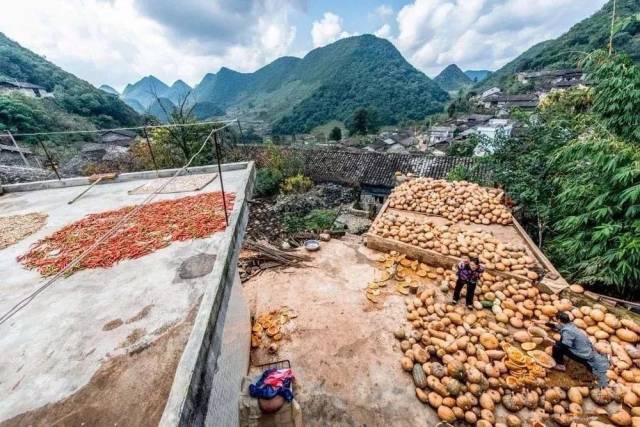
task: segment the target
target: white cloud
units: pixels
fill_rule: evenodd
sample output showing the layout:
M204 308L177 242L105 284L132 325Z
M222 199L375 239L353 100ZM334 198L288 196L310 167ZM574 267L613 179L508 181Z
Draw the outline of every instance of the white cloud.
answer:
M385 23L377 30L373 33L378 37L383 38L390 38L391 36L391 29L390 25Z
M392 16L393 14L393 8L390 6L385 4L381 4L383 5L378 6L375 11L378 16L383 19L385 19Z
M331 43L339 39L353 35L343 30L342 26L343 22L341 17L331 12L325 12L321 20L313 22L311 32L312 39L314 47L320 47Z
M296 33L296 27L290 23L291 0L243 0L243 4L247 9L238 13L237 9L219 10L232 2L228 0L189 0L193 7L186 7L187 1L178 2L183 7L182 24L195 21L189 17L209 11L216 16L209 22L202 17L202 28L206 28L204 34L194 27L191 32L181 31L182 27L167 19L149 16L139 0L23 0L3 5L4 13L0 14L0 27L5 34L65 69L96 84L107 83L119 88L148 74L153 74L170 84L178 77L194 85L208 72L216 72L222 65L241 71L252 71L270 61L288 53ZM232 22L237 33L221 32L217 37L212 34L215 19ZM163 0L154 0L154 4L159 10Z
M434 75L450 63L456 63L463 68L482 68L497 69L531 46L541 41L556 37L569 29L571 25L589 16L604 4L606 0L416 0L400 9L397 15L398 35L394 42L409 61L429 74Z

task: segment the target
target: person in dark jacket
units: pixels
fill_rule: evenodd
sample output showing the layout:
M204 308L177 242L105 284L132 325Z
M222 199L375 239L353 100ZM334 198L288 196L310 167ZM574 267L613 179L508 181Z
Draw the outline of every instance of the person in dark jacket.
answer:
M565 361L565 357L572 359L586 366L593 374L596 378L599 387L603 388L608 386L607 371L610 365L607 357L595 350L591 342L585 333L572 322L568 313L564 312L559 312L556 317L560 323L550 325L559 332L561 336L560 340L553 342L552 353L553 357L556 362L555 370L566 371Z
M457 305L463 287L466 286L466 304L468 308L472 308L476 285L484 271L484 266L479 261L479 259L474 257L470 259L465 258L459 263L457 273L457 280L453 296L453 303Z

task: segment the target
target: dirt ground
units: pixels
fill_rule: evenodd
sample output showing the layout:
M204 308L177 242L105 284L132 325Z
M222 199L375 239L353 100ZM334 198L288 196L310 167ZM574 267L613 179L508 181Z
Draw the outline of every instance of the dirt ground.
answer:
M373 266L379 253L363 247L360 237L350 236L324 243L320 251L312 254L313 260L308 268L268 271L244 283L244 292L250 303L252 314L258 314L286 306L297 312L299 316L283 326L284 334L278 355L270 355L263 347L252 352L252 366L289 358L296 378L295 395L302 408L305 425L312 426L338 425L343 426L430 426L438 423L435 413L417 400L411 377L402 371L399 361L399 345L392 333L404 317L405 308L402 295L392 293L393 289L375 305L367 301L364 290L380 271Z
M163 412L173 381L175 371L189 336L199 302L191 310L186 320L170 327L165 331L158 331L163 334L156 340L146 345L138 347L127 354L110 359L101 366L88 384L66 399L19 415L0 423L0 427L27 426L125 426L129 425L142 426L157 426ZM144 405L139 404L144 400Z

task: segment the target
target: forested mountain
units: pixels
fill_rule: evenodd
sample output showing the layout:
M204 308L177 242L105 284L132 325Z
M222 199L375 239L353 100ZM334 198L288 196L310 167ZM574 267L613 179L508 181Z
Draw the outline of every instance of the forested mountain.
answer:
M38 55L27 49L0 33L0 78L21 81L42 86L49 92L54 93L54 98L31 98L16 94L0 95L0 130L7 128L18 132L70 129L75 128L126 126L138 123L140 116L115 96L107 93L65 71Z
M449 96L423 73L414 68L389 41L370 35L363 35L340 40L327 46L310 51L292 70L287 84L291 86L298 85L300 89L297 94L303 97L290 112L274 124L273 130L280 133L307 132L316 126L332 120L349 121L354 111L361 107L371 110L379 125L393 124L406 120L420 120L429 114L441 111Z
M456 64L450 64L435 77L433 81L444 90L450 92L456 92L461 89L472 85L473 83L472 79L467 76Z
M487 87L499 84L517 72L546 69L552 69L575 68L580 60L589 52L607 47L609 40L613 0L610 0L595 14L573 26L570 30L556 39L545 41L534 46L494 73L479 86ZM614 38L614 49L628 54L637 64L640 60L640 23L636 20L617 32ZM618 21L636 14L640 12L640 0L617 0L616 9L616 16Z
M104 84L99 87L100 91L101 90L112 95L120 96L119 95L119 93L113 87Z
M170 88L163 82L154 76L150 75L143 78L139 81L133 84L128 84L125 88L122 94L122 98L126 102L130 100L135 100L146 109L150 107L157 97L162 97Z
M488 76L493 73L489 70L467 70L463 72L474 82L477 83L482 81L488 77Z

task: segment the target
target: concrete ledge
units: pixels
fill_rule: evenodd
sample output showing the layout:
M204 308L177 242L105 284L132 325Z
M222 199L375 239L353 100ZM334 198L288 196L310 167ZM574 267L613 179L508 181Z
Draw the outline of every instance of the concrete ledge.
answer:
M203 425L206 417L213 378L218 368L217 360L221 352L221 340L227 301L237 273L237 260L248 218L248 202L252 193L255 176L254 162L233 164L250 169L246 179L237 194L229 225L219 247L216 262L210 276L212 281L205 290L190 336L178 365L169 397L159 424L161 426L184 426Z
M86 186L91 184L88 177L76 177L74 178L67 178L60 180L54 180L40 181L3 185L2 187L5 193L33 191L78 186ZM169 177L173 176L179 169L163 169L158 171L146 171L126 173L119 174L116 179L104 181L105 184L117 182L124 182L136 180ZM217 165L210 165L206 166L189 167L184 175L211 173L218 172ZM250 164L253 169L252 162L222 163L221 168L223 172L248 168Z

